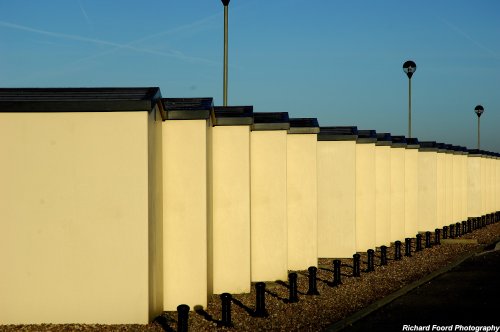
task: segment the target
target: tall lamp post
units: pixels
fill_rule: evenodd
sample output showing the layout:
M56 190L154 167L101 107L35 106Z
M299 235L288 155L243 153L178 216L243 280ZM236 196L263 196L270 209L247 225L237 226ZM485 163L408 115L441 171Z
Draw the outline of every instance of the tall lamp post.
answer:
M484 109L482 105L477 105L474 110L477 115L478 119L478 123L477 144L477 148L479 151L480 147L480 118L484 111Z
M230 0L221 0L223 4L224 8L224 62L223 67L224 65L223 74L223 106L227 106L227 98L228 70L228 7Z
M411 79L413 75L413 74L416 70L416 63L410 60L406 61L403 65L403 69L406 74L407 74L409 81L409 102L408 121L408 138L411 138L411 87Z

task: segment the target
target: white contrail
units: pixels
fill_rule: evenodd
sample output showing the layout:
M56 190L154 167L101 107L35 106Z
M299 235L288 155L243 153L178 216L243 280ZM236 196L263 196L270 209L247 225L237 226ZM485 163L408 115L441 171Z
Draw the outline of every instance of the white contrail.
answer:
M493 56L498 57L498 54L492 49L479 42L473 38L468 34L455 25L448 21L442 18L441 17L441 21L445 23L448 27L462 36L473 43L480 48L492 54Z
M92 25L92 24L88 15L85 9L84 8L82 3L81 0L78 0L78 3L80 7L82 14L83 15L85 20L89 26L90 28Z
M134 47L132 43L126 44L122 44L104 40L91 38L75 35L53 32L29 27L4 21L0 21L0 26L34 33L53 37L96 44L110 46L146 53L163 56L176 58L187 61L200 62L211 64L218 64L214 62L203 58L188 56L178 51L163 52L145 48Z

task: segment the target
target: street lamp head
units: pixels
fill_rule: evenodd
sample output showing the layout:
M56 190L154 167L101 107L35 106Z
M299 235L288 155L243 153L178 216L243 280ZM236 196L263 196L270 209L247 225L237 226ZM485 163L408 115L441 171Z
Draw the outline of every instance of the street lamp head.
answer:
M228 6L230 1L231 0L221 0L224 6Z
M477 105L474 110L478 117L480 117L484 111L484 109L482 105Z
M410 80L413 74L416 70L416 65L414 61L408 60L403 65L403 69L404 71L407 75Z

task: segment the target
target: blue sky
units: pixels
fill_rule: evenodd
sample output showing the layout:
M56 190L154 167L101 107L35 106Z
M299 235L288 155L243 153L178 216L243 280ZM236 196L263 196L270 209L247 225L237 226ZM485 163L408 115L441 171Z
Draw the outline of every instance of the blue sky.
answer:
M417 70L412 79L413 136L423 140L434 140L472 148L476 147L477 121L472 109L480 103L486 110L481 119L481 148L500 153L500 2L496 0L387 1L287 0L231 0L229 11L229 105L253 105L255 111L288 111L291 117L317 117L321 125L355 125L361 128L407 135L408 80L402 70L403 62L410 59L417 63ZM216 105L222 105L223 6L219 0L43 0L0 0L0 87L11 87L159 86L164 97L213 97Z

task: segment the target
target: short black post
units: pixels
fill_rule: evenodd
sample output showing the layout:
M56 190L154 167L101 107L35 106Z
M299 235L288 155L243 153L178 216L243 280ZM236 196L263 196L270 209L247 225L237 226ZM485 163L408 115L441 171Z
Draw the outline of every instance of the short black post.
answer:
M222 307L222 314L221 325L223 326L230 327L232 326L231 317L231 306L232 298L231 294L228 293L224 293L220 295L220 296Z
M370 272L375 271L374 262L374 250L372 249L368 249L367 251L368 263L367 270L365 271Z
M353 277L360 277L360 254L354 254L353 257Z
M467 233L471 233L472 231L472 221L473 220L469 219L467 221Z
M380 265L382 266L387 265L387 246L384 245L380 247L381 252Z
M309 275L308 273L308 276L309 286L308 290L307 295L320 295L317 289L317 281L316 277L317 273L317 268L314 266L312 266L308 268Z
M466 221L462 221L462 235L466 234L467 232L467 223Z
M472 229L473 231L476 230L477 226L477 219L475 216L472 220Z
M337 286L341 284L341 271L340 273L341 261L339 260L333 260L333 268L334 270L332 286Z
M178 326L177 331L180 332L187 332L188 330L188 319L190 308L189 306L185 304L180 304L182 305L177 306L178 318Z
M405 238L405 255L406 257L410 257L412 256L411 251L411 238Z
M396 242L395 240L395 251L394 260L401 260L401 241L397 240Z
M443 228L443 232L442 237L443 239L447 239L448 237L448 226L444 226Z
M425 234L425 248L431 248L431 233L430 231L426 231Z
M256 290L256 308L254 314L255 317L267 317L268 315L267 311L265 307L265 288L266 286L264 282L257 282L255 286Z
M486 216L482 216L482 220L481 227L482 228L486 226Z
M440 241L440 236L441 230L439 229L435 229L434 238L434 242L436 245L440 245L441 244Z
M454 225L455 224L450 224L449 227L449 238L451 239L455 238Z
M422 236L421 234L417 234L416 237L416 247L415 251L422 251Z
M455 225L455 237L460 237L461 235L461 225L458 221Z
M288 277L289 283L289 303L295 303L299 301L298 295L297 292L297 273L292 272L294 273L289 273Z

